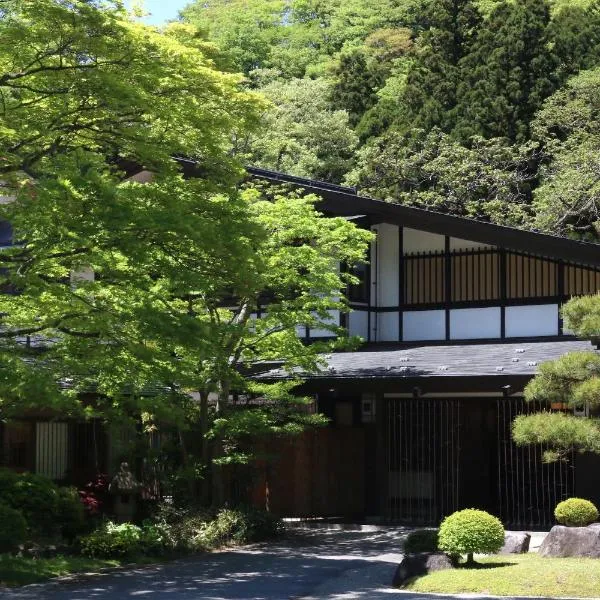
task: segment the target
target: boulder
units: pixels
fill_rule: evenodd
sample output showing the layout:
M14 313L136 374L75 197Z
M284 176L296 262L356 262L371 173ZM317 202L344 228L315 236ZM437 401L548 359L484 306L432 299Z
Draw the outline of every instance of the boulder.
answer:
M400 587L411 579L425 575L431 572L436 571L453 568L455 566L451 558L446 554L442 552L425 552L421 553L406 554L401 561L396 570L392 584L395 587Z
M531 535L524 532L507 532L505 535L505 539L503 547L499 552L499 554L516 554L527 553L529 550Z
M593 524L586 527L578 527L554 526L548 534L541 545L538 552L540 556L549 557L585 557L600 558L600 524Z

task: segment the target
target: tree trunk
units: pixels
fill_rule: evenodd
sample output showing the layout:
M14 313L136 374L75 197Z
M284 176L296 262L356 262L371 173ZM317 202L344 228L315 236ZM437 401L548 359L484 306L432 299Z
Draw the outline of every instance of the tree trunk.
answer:
M201 446L201 457L203 468L203 478L201 482L201 504L207 507L210 503L210 470L211 472L209 445L209 441L207 437L208 429L208 392L200 391L200 424Z
M220 508L224 506L226 502L226 498L224 478L223 467L214 463L215 459L223 458L224 453L222 439L215 439L213 446L212 465L211 471L212 489L212 505L216 508ZM229 399L229 382L221 381L218 394L216 406L216 417L220 416Z

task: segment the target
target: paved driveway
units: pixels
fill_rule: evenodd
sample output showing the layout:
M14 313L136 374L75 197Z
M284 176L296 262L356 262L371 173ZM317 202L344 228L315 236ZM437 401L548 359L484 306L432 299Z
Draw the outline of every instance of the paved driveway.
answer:
M389 600L432 599L437 597L401 593L389 587L396 566L400 559L401 542L407 530L396 528L379 532L307 531L290 533L286 538L275 543L260 545L172 562L167 564L80 578L76 581L33 586L10 592L0 591L1 600L170 600Z
M35 586L29 586L19 591L0 593L2 600L116 600L124 599L173 600L270 600L356 599L367 600L389 599L394 590L388 587L400 556L399 549L404 530L393 529L383 532L364 532L316 531L292 533L282 541L173 562L163 565L82 578L75 582Z

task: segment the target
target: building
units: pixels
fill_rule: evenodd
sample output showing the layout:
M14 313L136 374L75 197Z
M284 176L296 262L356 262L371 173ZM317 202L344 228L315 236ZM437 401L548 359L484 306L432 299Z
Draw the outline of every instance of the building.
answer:
M280 461L271 469L256 497L275 511L290 516L331 516L431 523L462 507L478 507L496 514L509 526L533 528L550 524L555 503L574 494L600 502L600 482L594 478L600 459L580 454L567 463L542 464L542 448L516 448L511 439L511 423L516 415L535 409L524 402L522 391L541 363L572 351L593 349L592 343L575 339L563 326L559 307L573 296L600 292L600 246L360 197L355 190L250 167L250 177L298 186L323 198L318 207L327 214L343 216L377 233L367 263L355 271L361 281L348 292L353 311L348 316L332 312L331 319L365 340L361 350L327 356L327 367L319 374L308 376L300 391L315 396L317 409L330 417L332 427L277 446ZM32 470L60 479L81 469L119 462L113 443L101 442L93 425L51 422L41 418L0 428L0 447L5 465ZM329 331L304 329L299 333L309 341L330 335ZM260 375L268 380L286 377L286 373L274 368ZM96 444L94 453L82 452L92 441Z
M318 410L332 418L331 441L308 440L301 456L291 450L283 460L279 485L272 477L271 496L276 506L279 491L283 512L375 517L390 522L404 521L434 523L458 508L475 507L491 511L512 527L542 527L551 522L555 503L572 494L600 501L600 481L593 476L600 463L594 456L578 455L567 463L542 464L542 448L516 448L511 439L511 423L516 415L538 408L526 405L521 393L540 363L573 351L594 349L590 342L577 340L563 328L559 307L571 297L600 291L600 246L359 197L354 190L252 168L252 176L271 181L292 183L322 197L321 211L350 218L378 235L370 250L369 264L357 271L362 281L350 291L352 314L331 316L366 341L361 351L333 354L324 372L308 376L302 390L317 397ZM273 370L263 375L268 378L285 377L285 373ZM307 340L327 333L306 331Z

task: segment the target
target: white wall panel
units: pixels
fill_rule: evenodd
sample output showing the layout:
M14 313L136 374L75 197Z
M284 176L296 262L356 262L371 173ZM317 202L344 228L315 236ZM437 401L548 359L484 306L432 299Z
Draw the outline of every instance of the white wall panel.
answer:
M500 307L490 307L488 308L458 309L450 311L450 335L451 339L468 339L501 338L501 311Z
M435 251L445 251L445 236L408 228L403 228L403 249L404 253L424 252Z
M378 225L378 259L377 282L378 286L377 295L377 306L382 307L387 307L398 306L399 302L399 229L396 225L383 224Z
M516 337L545 336L558 335L558 305L554 304L550 305L513 306L506 308L505 321L505 328L506 337Z
M377 341L384 342L390 342L399 341L399 312L380 312L377 316Z
M360 336L366 340L368 340L368 312L365 311L356 310L348 314L348 324L349 334Z
M434 310L432 311L412 311L403 313L403 341L409 341L440 340L445 339L445 310Z
M326 329L312 328L309 331L311 338L332 337L334 334L330 331ZM330 318L327 322L328 325L339 325L340 321L340 314L338 310L329 310Z

